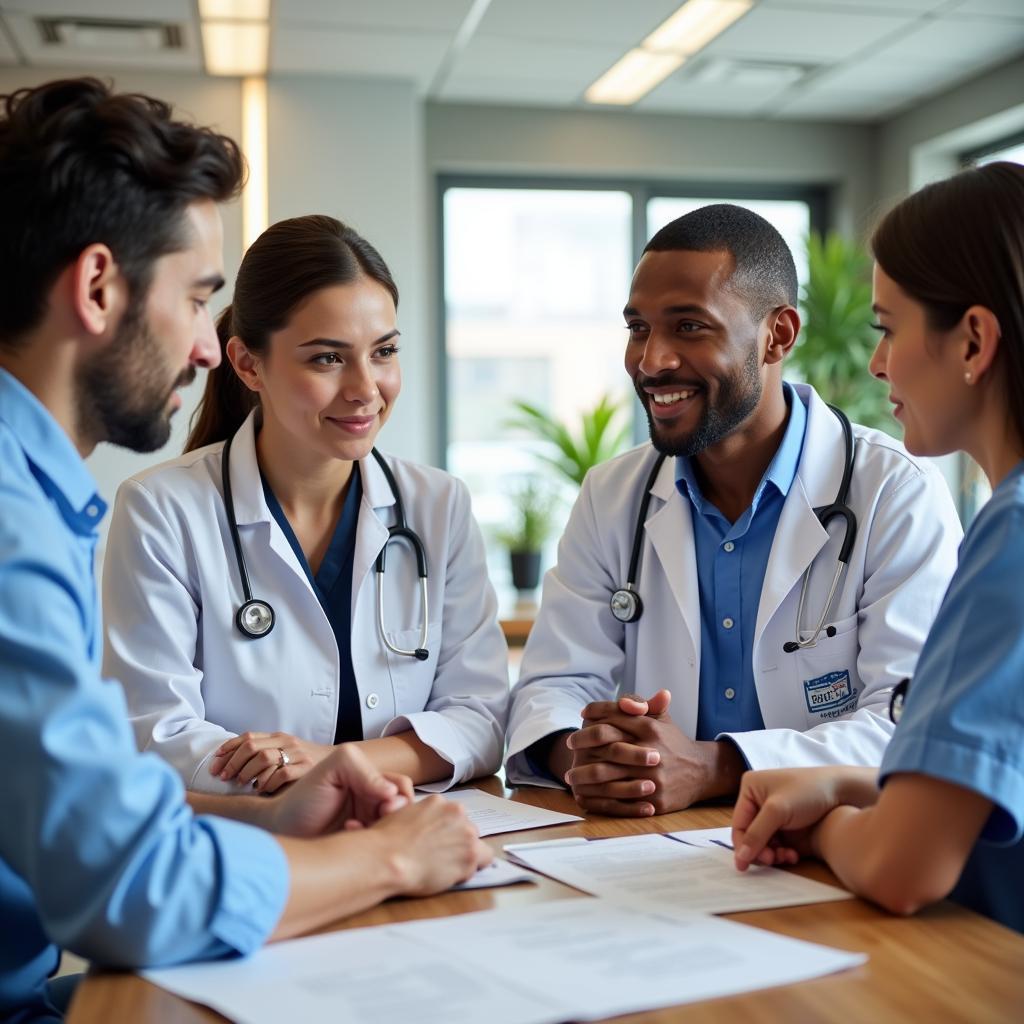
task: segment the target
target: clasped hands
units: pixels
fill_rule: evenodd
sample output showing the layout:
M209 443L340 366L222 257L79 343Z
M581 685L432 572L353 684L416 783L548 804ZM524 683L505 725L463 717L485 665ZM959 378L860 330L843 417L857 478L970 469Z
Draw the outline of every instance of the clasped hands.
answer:
M583 728L567 736L565 742L573 761L564 778L578 804L585 811L611 816L649 816L683 809L695 802L736 792L745 764L737 748L729 741L699 742L686 737L669 716L671 693L662 689L649 699L628 695L616 701L593 702L582 710Z

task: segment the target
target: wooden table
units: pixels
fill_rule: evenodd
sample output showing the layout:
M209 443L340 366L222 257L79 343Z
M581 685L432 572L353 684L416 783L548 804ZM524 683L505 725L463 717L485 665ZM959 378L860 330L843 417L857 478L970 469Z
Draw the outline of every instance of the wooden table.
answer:
M665 1024L669 1022L873 1022L1016 1022L1024 1021L1024 936L948 902L908 919L895 918L860 900L729 915L734 920L801 939L870 954L870 961L861 968L809 982L618 1018L619 1024ZM112 1022L194 1024L223 1021L219 1014L176 997L132 975L102 972L90 974L80 987L69 1016L69 1024L108 1024ZM323 931L448 915L567 897L590 898L539 875L537 884L450 894L419 900L394 900ZM708 806L645 820L593 818L581 823L495 836L488 840L497 852L505 843L580 835L590 838L728 825L729 807ZM525 787L509 792L496 777L479 782L480 789L539 806L575 813L575 805L564 792ZM800 865L799 873L827 882L835 879L821 864Z

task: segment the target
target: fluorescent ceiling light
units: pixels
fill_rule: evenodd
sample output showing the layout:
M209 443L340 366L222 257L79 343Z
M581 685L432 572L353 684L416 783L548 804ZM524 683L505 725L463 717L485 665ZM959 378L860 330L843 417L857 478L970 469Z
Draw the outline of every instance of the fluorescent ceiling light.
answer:
M674 53L686 57L699 51L749 10L753 4L753 0L689 0L642 42L642 48L653 51Z
M682 6L643 41L640 48L631 50L584 93L587 102L626 105L634 103L681 66L686 59L705 47L710 41L750 10L755 0L688 0Z
M269 27L267 23L251 22L212 22L202 22L203 45L207 72L212 75L233 76L253 76L266 74L268 59Z
M653 53L640 49L634 49L629 52L587 89L584 95L587 102L620 105L633 104L683 64L685 57L669 53Z
M199 11L201 19L210 20L241 20L266 21L269 17L270 0L199 0Z

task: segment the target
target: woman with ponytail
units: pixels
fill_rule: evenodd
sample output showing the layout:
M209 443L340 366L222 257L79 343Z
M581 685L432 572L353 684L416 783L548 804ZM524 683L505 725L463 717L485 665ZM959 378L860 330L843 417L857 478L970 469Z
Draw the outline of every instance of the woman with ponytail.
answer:
M1024 541L1024 166L998 162L929 186L902 202L885 217L873 236L875 309L882 338L870 363L873 374L887 383L911 453L931 456L964 450L982 467L992 487L992 498L971 523L960 549L959 564L918 660L914 678L896 689L891 708L898 725L878 771L848 767L749 772L744 776L732 823L737 865L793 863L803 855L823 858L847 888L898 913L909 913L946 896L1024 932Z
M396 285L378 252L352 229L327 216L306 216L274 224L248 249L238 273L233 300L217 322L223 361L211 371L183 456L125 481L118 494L109 537L104 584L107 674L122 681L139 746L167 758L191 790L230 792L245 786L269 794L304 774L340 742L356 742L380 769L404 774L436 791L494 771L501 760L508 701L507 649L496 619L496 599L487 577L483 545L465 486L442 471L388 456L381 465L372 450L400 392ZM421 537L429 568L424 602L413 551L400 539L388 545L379 618L375 562L399 516L399 498L409 526ZM273 627L248 636L235 618L246 601L233 524L253 597L273 608ZM222 476L227 471L235 522L228 513Z

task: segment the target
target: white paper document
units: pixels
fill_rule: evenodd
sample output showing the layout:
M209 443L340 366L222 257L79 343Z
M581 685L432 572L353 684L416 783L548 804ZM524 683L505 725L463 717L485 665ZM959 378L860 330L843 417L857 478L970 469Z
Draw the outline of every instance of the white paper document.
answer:
M387 1024L409 1020L422 1024L538 1024L597 1019L804 980L860 965L867 957L798 941L727 921L699 915L663 916L599 900L577 898L409 923L348 931L271 945L248 959L143 972L150 981L186 998L211 1006L239 1024L279 1024L287 1020L308 1024Z
M463 805L469 818L477 828L481 837L506 832L532 829L584 820L580 816L556 812L493 796L474 789L444 793L445 798Z
M692 846L705 847L718 847L733 850L731 826L707 829L684 830L666 834L669 838L674 839Z
M573 844L549 843L520 844L507 852L519 862L582 891L635 906L650 905L666 911L695 912L714 914L764 909L853 898L848 892L775 868L756 866L742 873L735 870L732 852L715 846L695 847L659 834L647 834Z
M506 860L496 857L489 865L478 870L473 876L463 883L453 886L450 891L470 890L480 888L498 887L525 882L535 882L537 876L533 873L515 865Z

